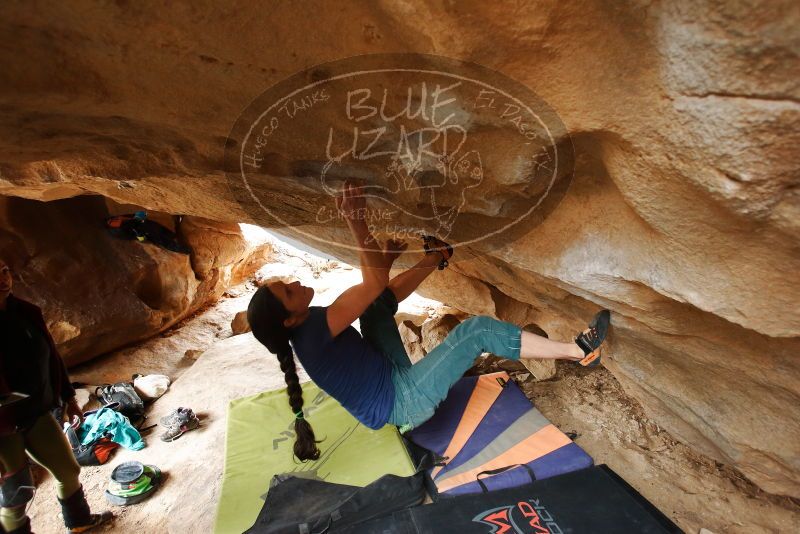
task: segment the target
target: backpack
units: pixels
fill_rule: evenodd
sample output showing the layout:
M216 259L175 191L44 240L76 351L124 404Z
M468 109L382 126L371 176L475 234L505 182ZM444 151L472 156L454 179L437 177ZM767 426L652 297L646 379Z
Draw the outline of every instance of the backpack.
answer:
M106 436L101 437L86 445L83 445L78 437L76 430L69 424L64 424L64 431L73 453L79 465L84 466L94 466L101 465L107 462L113 451L117 449L119 445Z
M120 382L112 385L106 385L100 386L95 389L95 394L102 403L107 406L117 403L113 408L123 414L133 423L140 422L144 419L145 410L143 401L136 392L131 382Z
M284 534L336 532L349 527L355 532L360 532L360 524L371 519L378 518L421 504L425 500L424 473L420 471L406 478L388 473L365 487L353 486L297 477L292 473L274 475L266 499L254 524L244 534ZM402 532L388 528L382 532Z

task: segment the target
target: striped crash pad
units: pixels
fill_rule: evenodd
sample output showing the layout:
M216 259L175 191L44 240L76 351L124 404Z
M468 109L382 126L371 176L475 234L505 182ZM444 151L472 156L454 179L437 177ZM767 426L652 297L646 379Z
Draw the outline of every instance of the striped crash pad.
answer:
M504 371L479 376L462 378L453 387L432 418L405 435L412 444L446 458L446 465L434 467L429 473L437 493L447 496L483 492L482 483L488 491L513 487L531 483L532 478L543 479L593 466L593 459L541 414Z

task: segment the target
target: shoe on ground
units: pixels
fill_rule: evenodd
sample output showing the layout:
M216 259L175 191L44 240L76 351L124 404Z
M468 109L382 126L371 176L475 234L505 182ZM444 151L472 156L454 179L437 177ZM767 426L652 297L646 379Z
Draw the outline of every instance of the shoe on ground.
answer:
M67 534L77 534L85 532L108 522L114 518L113 514L109 511L104 511L98 514L92 514L90 523L86 525L78 526L70 528L67 528Z
M184 420L174 422L170 425L166 427L166 431L161 435L160 440L167 442L173 442L187 432L195 429L199 427L200 423L199 419L192 413L192 417Z
M168 427L188 420L195 416L194 412L189 408L179 407L169 414L161 418L159 422L160 426Z

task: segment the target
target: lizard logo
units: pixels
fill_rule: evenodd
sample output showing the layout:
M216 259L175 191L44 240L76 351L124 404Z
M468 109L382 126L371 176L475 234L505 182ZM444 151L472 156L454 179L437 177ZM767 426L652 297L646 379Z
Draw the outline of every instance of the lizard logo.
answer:
M566 193L574 171L574 150L570 136L555 112L534 91L498 72L479 65L440 56L416 54L377 54L346 58L311 67L277 83L252 102L237 119L226 141L225 168L230 191L255 224L275 228L287 228L310 243L321 242L324 248L354 249L338 230L345 226L332 201L348 180L359 184L367 200L365 217L372 235L416 242L419 235L434 235L455 247L469 248L472 256L501 247L528 233L551 213Z
M561 530L552 516L537 499L529 501L521 501L514 505L507 505L493 508L482 512L473 518L473 522L482 523L490 527L488 534L561 534Z

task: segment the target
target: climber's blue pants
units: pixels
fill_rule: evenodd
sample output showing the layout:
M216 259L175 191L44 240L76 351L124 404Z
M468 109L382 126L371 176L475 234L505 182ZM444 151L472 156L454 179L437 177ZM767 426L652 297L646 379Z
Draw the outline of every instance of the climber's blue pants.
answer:
M485 352L509 359L518 360L520 356L521 340L521 329L515 325L485 316L477 316L466 320L454 328L441 344L412 366L408 367L395 366L392 377L395 388L395 403L388 423L400 426L402 432L418 426L433 416L435 409L446 397L449 390L473 364L476 358Z
M518 326L486 316L477 316L466 320L454 328L441 344L412 366L399 334L394 317L398 307L397 299L388 287L370 306L360 318L361 335L387 356L393 366L392 380L395 388L395 402L388 423L401 427L402 432L418 426L430 418L439 404L445 399L450 388L473 364L476 358L485 352L509 359L519 360L521 341L521 330Z

